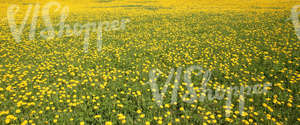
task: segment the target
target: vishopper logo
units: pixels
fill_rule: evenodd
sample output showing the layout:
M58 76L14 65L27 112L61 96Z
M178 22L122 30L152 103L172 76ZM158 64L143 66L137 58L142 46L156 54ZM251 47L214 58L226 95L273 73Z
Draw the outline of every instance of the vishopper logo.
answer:
M40 4L36 4L33 9L29 35L29 40L35 40L36 31L37 27L37 23L40 13L39 11L41 10L41 17L44 22L45 28L40 31L40 35L42 39L50 40L56 37L61 37L65 34L67 36L80 36L84 30L84 42L83 49L84 47L84 52L88 52L89 42L90 33L95 32L97 37L97 50L100 52L102 49L102 35L103 31L121 30L125 30L126 24L131 21L128 19L123 19L120 21L118 20L98 22L90 22L83 24L76 23L72 26L65 23L66 20L69 13L69 7L65 6L61 6L61 4L57 2L50 2L45 4L42 9ZM28 7L24 17L19 27L17 26L16 19L16 15L20 8L20 6L16 5L11 5L7 10L7 16L8 22L12 35L18 44L21 40L21 37L26 24L30 16L33 6L31 3ZM60 11L60 19L58 25L57 23L58 29L58 34L56 34L55 28L51 21L50 12L50 8L55 8L54 13Z
M295 5L291 10L291 16L292 22L294 26L295 30L298 40L300 40L300 29L299 16L300 12L298 12L298 10L300 7L300 5Z
M210 101L215 99L220 100L224 99L226 100L224 108L226 117L230 117L232 108L232 100L234 96L238 96L239 100L239 112L243 117L244 113L245 95L258 94L266 94L272 84L268 82L263 85L264 86L259 85L249 86L232 86L225 88L218 87L214 90L207 88L207 84L212 74L210 70L205 71L202 67L198 66L191 66L185 70L183 75L184 79L183 80L188 92L185 93L182 97L183 102L190 103L204 102L206 100ZM174 82L171 99L171 104L177 104L177 94L181 77L183 67L178 67L176 73L174 67L170 72L161 92L159 92L159 88L157 84L157 80L162 73L159 69L154 69L149 72L149 79L148 84L150 85L153 97L156 102L158 106L162 106L165 95L172 79L175 74ZM194 85L192 81L192 75L197 71L199 72L195 76L201 77L202 74L202 80L200 84L201 86L199 90L194 89ZM198 94L195 92L199 92ZM225 95L227 96L225 99Z

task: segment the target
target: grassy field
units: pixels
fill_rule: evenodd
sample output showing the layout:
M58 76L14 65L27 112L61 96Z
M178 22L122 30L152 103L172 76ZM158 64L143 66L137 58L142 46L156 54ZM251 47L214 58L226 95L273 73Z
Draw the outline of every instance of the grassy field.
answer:
M26 0L0 0L1 13L0 36L0 124L135 124L195 124L237 124L272 124L285 125L300 124L300 41L297 37L292 21L287 19L291 17L291 8L300 3L295 0L191 0L184 1L174 0L155 1L151 0L75 0L57 1L62 7L66 6L70 9L65 23L73 26L77 24L81 26L88 23L108 21L107 29L102 31L102 51L97 51L97 34L94 32L90 34L88 52L84 52L84 34L76 36L58 35L61 8L56 11L52 8L49 13L56 33L55 37L51 39L45 39L40 36L40 32L46 27L42 17L42 8L50 1ZM249 94L244 96L244 113L239 113L239 103L242 99L235 95L232 99L230 116L226 117L226 102L229 98L198 101L189 104L182 99L183 95L188 92L187 85L183 80L183 71L192 65L200 65L203 69L211 71L211 76L207 84L208 88L215 90L219 88L225 89L232 86L261 86L265 83L272 83L267 92L260 94ZM8 21L8 8L15 4L20 7L15 17L17 24L21 24L28 7L32 5L32 14L37 2L40 6L36 26L35 39L31 40L29 38L33 16L30 15L22 33L20 43L15 40ZM159 69L163 73L157 82L161 92L170 72L170 70L183 68L179 81L172 79L161 106L157 105L152 93L149 83L149 74L152 69ZM191 80L198 97L201 97L201 83L202 77L195 77ZM171 103L172 93L175 82L179 82L177 104ZM124 19L129 20L123 28L114 30L111 22L116 21L120 24Z

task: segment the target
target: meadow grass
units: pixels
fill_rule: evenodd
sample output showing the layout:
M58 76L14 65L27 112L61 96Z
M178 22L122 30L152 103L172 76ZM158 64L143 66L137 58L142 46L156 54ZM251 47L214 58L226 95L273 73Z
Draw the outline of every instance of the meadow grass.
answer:
M41 18L39 18L35 40L28 40L31 17L26 24L20 44L15 41L9 28L6 17L7 8L13 4L19 5L22 11L18 11L17 22L20 23L29 4L23 3L38 3L32 0L31 2L17 1L1 2L1 15L3 19L0 24L0 116L0 124L126 124L289 124L300 124L300 106L299 93L300 69L299 62L300 58L299 41L296 36L292 22L287 20L290 16L290 7L297 5L296 1L271 0L239 1L234 0L214 1L208 0L192 1L139 1L127 0L123 1L111 0L90 0L85 3L79 0L59 2L64 6L70 6L70 14L65 22L69 24L119 20L131 19L124 30L108 31L103 31L103 44L101 52L97 51L96 34L91 34L90 39L88 53L83 52L83 36L64 36L46 40L39 36L39 32L45 27ZM218 87L225 88L232 86L245 86L262 85L267 82L272 83L269 91L265 94L245 96L245 113L240 116L238 104L240 100L236 96L232 100L232 112L230 117L225 117L225 100L206 100L204 102L186 103L181 98L187 91L184 81L180 81L177 104L171 104L172 86L168 89L161 107L156 104L148 84L150 71L156 67L164 73L157 82L161 90L171 69L181 67L186 68L193 65L199 65L205 69L211 70L212 74L207 86L214 90ZM58 24L60 14L51 10L51 16L54 24ZM201 88L201 78L193 77L193 84L195 88ZM38 2L42 5L49 1ZM173 78L170 85L174 84ZM201 92L197 91L199 97Z

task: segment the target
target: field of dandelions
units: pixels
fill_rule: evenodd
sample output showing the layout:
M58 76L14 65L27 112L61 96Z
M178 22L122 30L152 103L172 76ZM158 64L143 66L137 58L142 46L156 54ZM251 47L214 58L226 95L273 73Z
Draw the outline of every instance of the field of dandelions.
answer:
M44 26L42 18L38 18L36 37L33 41L27 38L30 32L31 16L24 28L20 43L15 41L9 27L7 17L7 8L12 5L20 6L16 19L17 24L21 24L28 6L38 3L42 6L50 1L22 0L1 0L0 45L0 124L96 124L115 125L119 124L140 125L173 124L177 125L186 124L202 125L211 124L250 124L257 125L268 124L285 125L300 124L300 41L297 37L291 19L291 8L300 3L295 0L232 0L189 0L185 1L173 0L154 1L150 0L91 0L83 1L75 0L57 1L63 6L67 6L71 9L66 21L70 26L76 23L83 24L90 22L109 21L126 19L130 20L122 30L109 30L103 32L103 43L101 51L97 51L96 35L91 33L88 52L83 52L84 36L69 36L65 35L48 40L40 38L40 32ZM230 117L225 117L226 107L225 102L227 98L199 101L192 103L183 102L182 97L187 91L186 83L179 81L178 96L177 103L171 104L171 98L175 79L171 80L170 86L165 94L162 105L158 106L154 99L148 82L150 69L159 69L163 73L157 82L161 91L171 69L181 67L185 69L193 65L200 65L203 69L210 70L212 75L207 84L208 88L214 90L218 87L225 88L232 86L250 86L271 83L267 93L245 95L243 98L245 102L244 113L239 113L239 97L232 98ZM60 13L53 9L50 12L52 23L56 25L59 21ZM199 97L200 82L195 79L193 85Z

